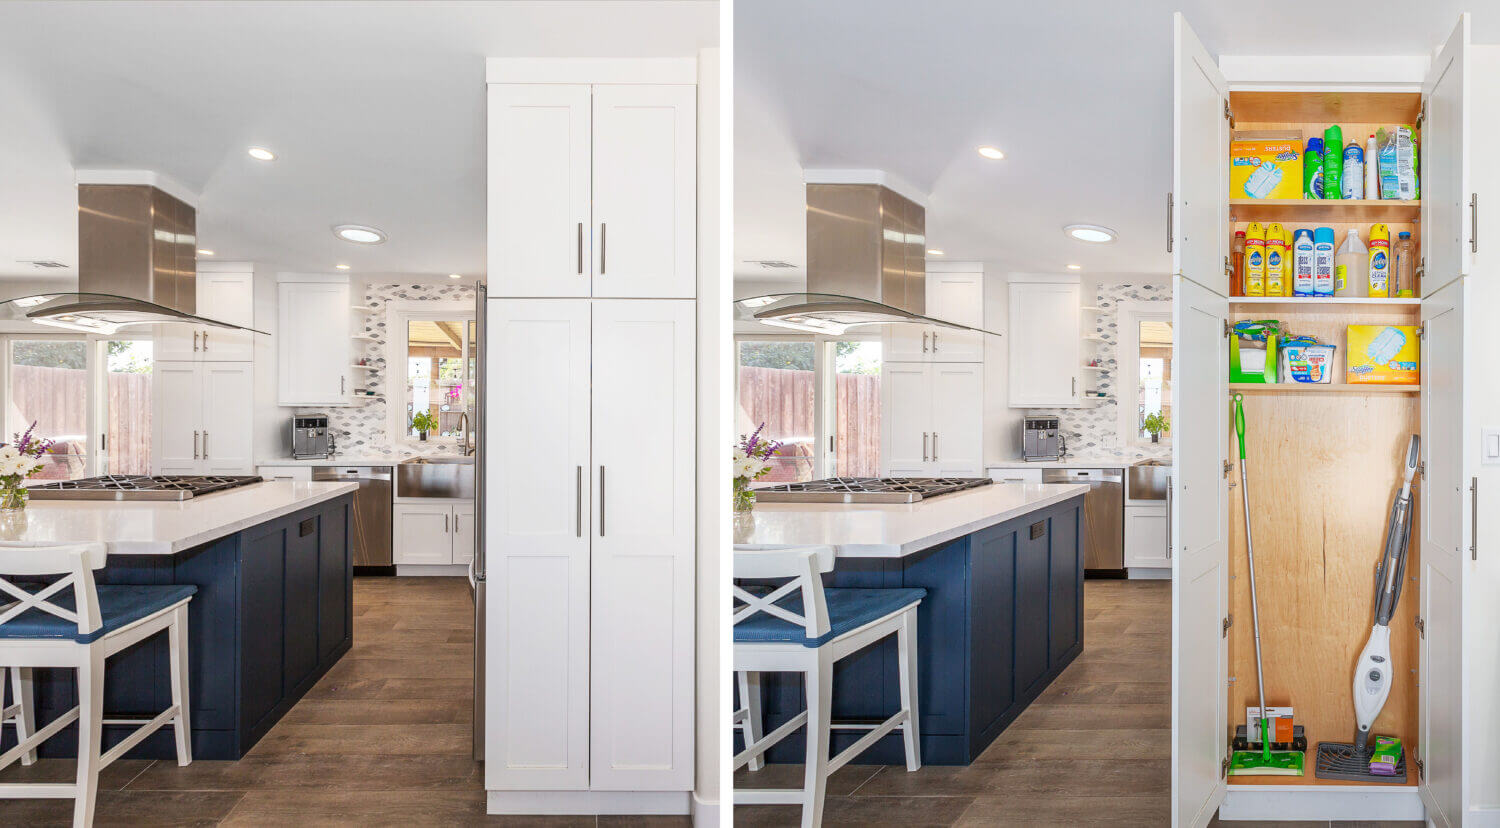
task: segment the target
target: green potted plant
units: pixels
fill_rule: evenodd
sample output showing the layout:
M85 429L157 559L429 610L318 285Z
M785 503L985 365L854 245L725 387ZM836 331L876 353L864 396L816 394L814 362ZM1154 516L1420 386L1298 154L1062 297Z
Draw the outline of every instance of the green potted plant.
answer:
M1143 422L1143 428L1151 434L1151 443L1158 443L1161 433L1170 429L1170 422L1158 411L1148 415Z
M437 429L438 424L435 418L427 411L423 411L414 415L411 419L410 427L418 431L419 441L426 441L428 437L428 433Z

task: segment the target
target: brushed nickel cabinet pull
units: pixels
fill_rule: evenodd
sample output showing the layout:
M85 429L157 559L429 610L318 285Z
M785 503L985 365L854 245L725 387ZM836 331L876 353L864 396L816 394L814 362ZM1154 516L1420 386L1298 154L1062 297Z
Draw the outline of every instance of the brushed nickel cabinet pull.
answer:
M928 345L927 341L928 337L928 333L923 331L922 336L922 352L927 354L928 350Z
M606 513L605 492L605 467L602 465L599 466L599 537L605 537L605 517Z
M199 352L199 346L198 342L199 332L194 330L193 335L193 352Z
M577 226L576 259L577 263L577 273L581 275L583 272L582 262L583 242L582 237L583 223L578 221Z
M445 534L450 532L449 525L449 515L445 513L444 517L445 525Z
M923 432L922 435L923 442L922 457L923 462L928 462L928 438L929 436L927 432Z
M199 446L200 432L197 430L193 430L193 459L199 459Z
M1478 529L1478 477L1472 477L1470 490L1471 494L1471 560L1477 561Z
M1166 478L1166 488L1165 492L1166 508L1165 557L1170 560L1172 556L1171 530L1172 520L1173 499L1172 492L1172 479L1169 474Z
M1172 227L1174 204L1173 193L1169 192L1167 195L1167 252L1173 252L1173 231Z
M575 532L577 537L582 537L582 509L583 467L580 465L576 467L575 484Z
M1471 193L1471 199L1470 203L1471 211L1471 252L1477 252L1479 227L1478 216L1478 200L1477 193Z
M604 275L607 270L607 225L601 222L600 249L600 275Z
M932 462L938 462L938 433L933 432L932 437Z
M205 353L209 350L208 344L208 331L202 331L202 348Z
M202 459L209 459L208 444L209 433L205 429L202 433Z
M937 354L938 348L938 334L935 330L932 334L932 352Z

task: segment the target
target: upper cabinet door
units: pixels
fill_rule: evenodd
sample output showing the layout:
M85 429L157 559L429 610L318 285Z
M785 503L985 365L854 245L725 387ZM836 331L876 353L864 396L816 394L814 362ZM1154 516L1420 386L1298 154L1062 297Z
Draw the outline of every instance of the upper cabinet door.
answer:
M1477 204L1470 188L1467 140L1469 129L1469 14L1463 13L1455 29L1431 65L1423 86L1425 114L1421 133L1419 186L1421 191L1422 256L1425 261L1421 285L1424 297L1432 294L1461 275L1469 274L1473 250L1477 245Z
M984 328L984 293L982 273L929 273L926 277L926 315L938 319L977 328ZM983 360L983 334L940 327L933 327L932 360L938 362L979 362Z
M592 525L590 787L597 790L689 790L693 785L695 502L695 303L686 300L602 301L593 301L592 483L597 494Z
M351 358L349 331L350 304L349 286L346 282L325 281L321 282L283 282L278 287L278 404L284 406L319 405L348 405L352 387L348 380Z
M1072 283L1016 283L1009 284L1009 325L1007 329L1009 373L1009 406L1014 407L1068 407L1081 405L1084 391L1081 375L1080 285Z
M488 592L486 684L486 788L507 790L580 789L588 788L589 650L589 513L590 302L586 300L515 300L491 298L487 302L484 463L486 487L485 540Z
M628 298L694 298L696 283L696 87L683 85L602 85L594 87L593 161L595 297Z
M197 277L197 315L207 318L252 328L254 321L253 272L200 272ZM205 361L253 361L253 334L246 331L235 331L219 327L205 326L199 329L199 357Z
M590 207L591 145L591 89L588 85L492 84L488 88L489 159L488 164L488 279L492 295L502 297L588 297L591 272L591 222Z
M1228 296L1228 177L1229 127L1226 112L1229 87L1213 56L1205 49L1179 12L1174 15L1174 147L1169 236L1174 273L1199 283L1222 296Z

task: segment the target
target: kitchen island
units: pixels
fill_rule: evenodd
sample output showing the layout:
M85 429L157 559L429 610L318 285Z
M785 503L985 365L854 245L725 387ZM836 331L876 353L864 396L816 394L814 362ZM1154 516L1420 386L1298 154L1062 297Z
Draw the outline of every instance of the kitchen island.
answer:
M352 645L352 566L349 525L355 483L275 481L211 493L177 502L61 501L34 500L21 517L0 527L0 540L27 542L104 542L109 553L106 566L94 574L99 584L193 584L198 590L189 604L189 668L191 721L194 759L237 759L244 755ZM105 717L153 716L170 705L167 639L162 634L111 657L106 667ZM72 671L36 670L37 722L48 722L77 702ZM125 755L130 758L170 758L175 756L171 728L159 730ZM73 756L76 752L76 725L71 725L41 746L42 756ZM133 725L104 725L105 749L133 731ZM5 729L3 748L15 744L13 729Z
M905 505L772 503L759 505L735 531L735 544L777 546L833 545L838 563L824 581L828 586L875 588L924 587L928 592L918 611L918 682L923 763L969 765L1082 651L1083 499L1087 486L1068 484L994 484ZM900 706L895 639L887 639L837 663L834 682L834 721L879 722ZM806 708L799 675L765 675L761 681L767 732ZM900 733L892 733L853 761L860 763L903 764ZM768 752L769 761L802 763L805 750L800 730ZM862 736L862 730L834 730L832 751L836 753Z

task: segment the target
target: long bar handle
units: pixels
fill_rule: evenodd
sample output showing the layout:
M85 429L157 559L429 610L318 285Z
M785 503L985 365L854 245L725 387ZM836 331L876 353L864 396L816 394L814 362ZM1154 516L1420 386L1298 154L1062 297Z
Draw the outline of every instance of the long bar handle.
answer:
M1166 478L1166 530L1164 534L1165 546L1165 556L1169 561L1172 556L1172 515L1173 505L1172 478L1169 474Z
M204 330L202 333L202 348L205 353L209 350L208 343L209 345L208 335L208 331Z
M1174 196L1172 192L1169 192L1166 199L1167 203L1167 252L1173 252L1173 230Z
M607 224L601 221L600 250L600 276L605 275L607 268Z
M605 518L606 512L605 489L605 467L602 465L599 466L599 537L605 537Z
M1471 199L1470 203L1471 211L1471 252L1477 252L1478 246L1479 223L1478 218L1478 198L1477 193L1471 193Z
M922 450L923 456L922 458L923 462L928 462L928 438L929 436L927 432L922 432L923 446Z
M580 465L576 467L575 484L575 532L577 537L582 537L582 509L583 467Z
M938 462L938 432L932 432L932 462Z
M193 430L193 459L199 459L199 446L200 432L197 430Z
M577 273L581 275L583 271L582 259L583 245L582 233L583 229L583 223L578 221L577 226L576 257L577 265Z
M1471 560L1477 561L1478 531L1478 477L1472 477L1470 489L1471 497Z
M932 334L932 351L934 354L938 352L938 332L934 331Z
M205 430L202 433L202 459L209 459L208 444L209 432Z
M928 332L923 331L922 336L922 352L927 354L928 350Z
M450 515L446 514L444 515L445 525L445 534L450 532L449 523L449 519Z
M195 353L199 351L199 342L198 344L199 332L194 330L193 335L193 350Z

